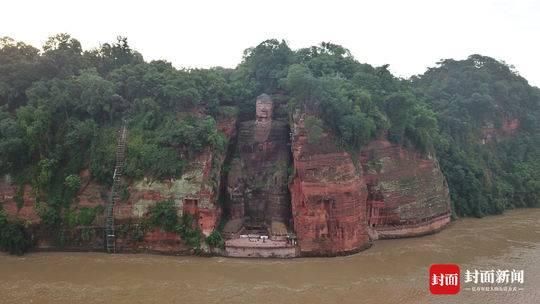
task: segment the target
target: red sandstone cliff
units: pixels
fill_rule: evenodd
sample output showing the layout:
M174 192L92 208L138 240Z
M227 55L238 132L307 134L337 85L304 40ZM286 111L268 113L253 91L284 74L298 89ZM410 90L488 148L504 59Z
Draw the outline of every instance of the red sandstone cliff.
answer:
M374 238L385 238L413 236L430 233L438 230L450 221L450 202L447 184L436 160L429 156L424 156L414 150L392 143L385 139L371 141L361 152L359 160L365 173L365 180L369 193L367 203L368 223L372 230Z
M337 255L360 250L369 246L365 204L368 192L362 177L357 173L350 154L339 149L329 134L324 134L317 143L310 143L304 127L304 115L295 115L292 130L292 147L294 167L294 174L290 183L291 199L294 227L302 255Z
M429 156L424 156L413 149L394 144L385 139L371 141L357 156L354 163L350 154L338 148L329 134L324 134L317 143L310 142L303 123L305 115L296 115L293 122L292 147L295 173L290 184L294 225L302 254L307 255L332 255L359 250L367 246L369 242L368 233L372 239L406 237L416 236L436 232L449 223L451 214L448 187L436 160Z

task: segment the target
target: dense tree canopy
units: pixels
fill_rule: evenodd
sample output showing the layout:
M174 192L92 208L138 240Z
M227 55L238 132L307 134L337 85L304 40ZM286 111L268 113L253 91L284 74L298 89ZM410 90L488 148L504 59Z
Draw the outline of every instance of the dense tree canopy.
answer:
M0 152L0 174L10 173L20 184L31 183L39 199L58 205L68 205L70 199L66 185L66 178L78 174L83 168L90 168L93 176L102 183L111 183L111 169L114 165L115 131L125 119L131 131L126 172L132 178L146 176L160 178L179 176L187 160L195 153L209 146L223 149L224 137L218 132L215 119L219 116L221 107L234 105L235 91L230 80L232 72L222 69L192 70L177 70L169 63L161 61L145 62L141 55L131 49L126 38L120 37L113 44L106 43L96 50L84 51L79 41L66 34L58 34L48 39L41 52L37 49L9 38L1 38L0 43Z
M449 184L456 212L461 215L481 215L500 212L506 208L537 205L540 194L539 90L531 86L508 65L488 57L474 55L465 60L444 60L423 75L405 79L394 78L386 65L375 67L358 62L345 47L329 43L297 50L291 50L285 41L267 40L245 51L243 61L234 69L177 69L165 61L145 62L142 55L130 48L125 36L92 50L84 50L79 41L67 34L58 34L48 39L41 50L9 38L0 38L0 174L11 174L19 184L31 183L40 201L46 201L51 209L44 209L43 214L69 205L78 186L76 178L82 169L89 168L93 177L103 183L110 183L114 164L115 132L123 121L127 122L130 132L126 165L126 176L135 179L143 177L162 178L179 177L192 157L206 148L225 149L226 142L217 127L217 119L239 110L241 119L251 119L254 114L255 97L263 92L286 97L291 111L301 110L312 114L306 125L315 142L323 132L333 133L343 148L358 151L373 138L385 136L392 141L438 157ZM511 120L519 121L518 131L507 137L503 131ZM486 128L502 136L488 142L482 141ZM54 226L59 220L50 214L49 221Z
M465 60L459 61L448 59L440 62L438 67L430 69L423 75L413 78L413 83L419 95L423 95L436 113L441 130L436 147L438 157L449 184L453 203L458 214L481 216L487 214L502 212L505 208L528 206L539 206L540 157L540 135L539 131L540 95L538 88L529 86L526 80L515 72L512 67L488 57L477 55L473 55ZM511 121L519 122L519 132L508 136L503 136ZM482 143L481 138L486 136L485 132L501 134L498 139Z

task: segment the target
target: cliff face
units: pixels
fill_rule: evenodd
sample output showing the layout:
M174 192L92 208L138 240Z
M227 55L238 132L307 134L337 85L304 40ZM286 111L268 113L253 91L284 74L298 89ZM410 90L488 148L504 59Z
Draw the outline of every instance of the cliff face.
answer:
M178 210L178 216L187 213L191 214L203 232L203 233L208 234L214 229L220 216L221 210L217 202L219 175L219 171L213 171L214 162L220 162L219 158L215 156L211 150L206 150L190 163L189 166L180 178L161 181L150 181L146 179L133 183L129 188L130 197L126 202L115 205L115 217L120 220L125 220L142 218L147 212L149 207L155 205L158 201L167 200L173 200ZM220 168L221 162L216 165Z
M415 151L390 142L384 139L372 141L353 158L350 153L338 149L330 135L325 134L315 143L311 141L304 125L305 115L296 115L293 122L292 147L295 173L290 184L294 225L302 255L333 255L360 250L368 246L370 239L408 237L432 233L441 229L450 222L451 208L447 184L436 160Z
M424 157L419 153L383 139L372 141L360 153L359 160L365 173L365 180L369 195L366 203L370 226L373 238L388 238L420 235L432 232L441 228L450 221L450 202L447 184L436 160L430 157Z
M360 250L369 246L365 204L368 193L362 176L357 173L350 154L339 150L329 135L325 134L315 143L310 143L304 124L305 115L296 115L293 122L292 135L292 146L294 166L294 171L290 185L292 207L294 227L302 255L336 255Z
M53 232L41 224L41 219L38 214L33 191L31 186L27 185L23 187L24 191L20 192L19 187L11 182L8 177L4 177L0 184L0 203L10 218L18 218L26 222L36 242L36 247L41 250L52 250L56 249L73 250L103 250L104 220L103 216L98 215L94 224L90 226L66 228ZM120 252L139 252L178 253L188 252L189 248L185 246L177 234L160 231L158 229L149 231L143 235L137 235L140 231L136 225L141 217L137 216L125 217L126 214L135 214L136 212L129 203L116 206L125 213L118 217L118 230L117 247ZM89 170L81 172L82 187L80 192L70 208L75 212L81 208L105 207L108 188L98 184L90 179ZM21 200L17 197L18 193L24 193Z
M152 181L147 179L131 182L127 189L129 197L115 205L115 218L118 226L117 245L119 251L132 252L144 251L174 253L183 253L189 250L177 234L154 230L143 232L138 225L147 214L150 207L163 200L174 200L179 215L187 213L192 215L203 233L207 235L215 229L223 215L222 206L218 203L219 189L223 186L229 199L226 205L230 217L224 231L236 239L228 241L235 254L240 256L247 250L260 252L260 248L241 238L241 234L269 235L270 239L262 244L270 255L281 254L285 257L300 255L339 255L358 251L368 247L373 239L417 236L441 230L450 220L450 201L446 182L435 159L383 139L375 140L353 155L337 146L332 135L324 132L315 138L303 123L308 115L297 113L289 124L284 116L273 113L283 105L270 103L264 97L257 101L257 119L239 124L237 143L224 185L220 185L225 153L206 149L190 162L182 176L177 179ZM5 176L0 182L0 202L10 217L18 217L32 223L41 248L57 248L53 236L41 227L32 189L29 185L19 188ZM103 249L103 216L98 216L93 227L77 227L63 232L70 241L65 249ZM94 182L89 170L80 173L82 185L71 209L90 208L105 206L109 189ZM219 121L219 129L230 139L236 136L236 119ZM295 235L297 241L289 239Z

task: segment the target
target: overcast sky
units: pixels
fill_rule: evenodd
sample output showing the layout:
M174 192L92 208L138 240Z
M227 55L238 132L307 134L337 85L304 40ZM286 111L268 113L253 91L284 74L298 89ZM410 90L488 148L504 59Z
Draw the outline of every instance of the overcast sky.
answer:
M80 40L85 49L96 47L101 43L113 41L117 35L127 36L131 46L143 54L146 60L164 59L179 67L203 67L218 66L233 67L240 62L243 50L270 38L284 39L295 49L327 41L343 45L359 60L376 66L388 63L394 75L406 77L423 72L442 58L462 59L475 52L503 60L512 65L534 85L540 86L540 0L406 0L350 1L330 0L326 1L270 0L263 1L249 0L145 1L93 0L89 1L57 0L46 1L8 0L0 5L0 36L8 36L40 47L51 34L66 32Z

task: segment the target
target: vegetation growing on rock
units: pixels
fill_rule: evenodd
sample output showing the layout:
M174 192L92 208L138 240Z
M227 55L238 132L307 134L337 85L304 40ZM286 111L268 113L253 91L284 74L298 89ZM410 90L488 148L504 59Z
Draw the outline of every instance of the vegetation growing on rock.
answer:
M9 38L0 38L0 175L8 174L20 185L31 184L42 221L49 228L91 224L97 212L82 209L75 215L72 204L81 186L80 171L89 168L93 179L105 185L111 183L115 152L115 131L125 120L130 130L125 172L129 179L137 180L144 177L163 180L180 177L189 163L204 149L226 150L225 136L218 129L217 120L239 113L241 120L254 120L255 97L264 92L288 101L288 113L308 112L310 118L305 122L309 138L316 143L325 132L333 133L343 148L357 151L375 138L384 137L395 143L416 149L437 158L448 182L455 211L458 215L475 216L498 213L513 207L538 206L540 199L540 135L539 131L540 93L507 64L485 56L473 55L465 60L444 60L424 74L408 79L395 78L385 65L378 67L360 63L344 47L328 43L292 51L284 41L268 40L245 51L243 61L234 69L177 69L165 61L145 62L141 54L130 48L126 38L121 37L94 50L84 50L78 40L64 33L49 38L41 50ZM151 211L157 218L154 224L168 231L177 231L193 246L200 244L201 236L192 226L189 218L172 220L170 206L164 204L165 209ZM28 247L18 222L2 221L2 247L10 250L13 238L21 240L21 249ZM216 246L220 244L219 236L215 235L207 241Z
M20 255L26 252L31 246L32 242L30 234L22 221L20 220L9 221L0 205L0 249L8 252L11 254L15 254Z
M540 134L539 130L540 92L537 87L531 87L512 67L488 57L477 55L473 55L462 61L444 60L439 63L438 67L430 69L423 75L413 78L413 84L418 95L427 100L436 114L440 130L436 142L436 152L445 175L448 181L453 203L458 214L480 216L488 214L500 213L506 208L539 206L540 198Z
M202 239L202 234L199 228L194 225L192 216L189 214L183 214L180 218L178 215L177 209L173 201L169 200L167 201L161 201L150 207L148 217L148 225L151 227L158 228L168 232L175 232L179 234L187 245L195 249L199 249Z

